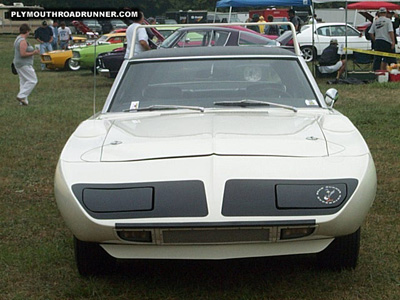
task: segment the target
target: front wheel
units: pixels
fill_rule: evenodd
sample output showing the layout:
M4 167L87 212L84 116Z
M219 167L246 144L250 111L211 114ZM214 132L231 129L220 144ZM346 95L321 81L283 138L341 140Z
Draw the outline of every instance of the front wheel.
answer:
M301 47L302 56L306 62L310 62L314 60L315 60L316 56L316 52L314 48L311 46L303 46L305 47Z
M67 64L69 70L74 71L76 71L80 69L81 67L79 62L71 59L68 59L66 63L66 66Z
M116 265L116 259L110 256L99 244L95 243L81 241L74 237L74 246L75 258L79 274L83 276L97 275L101 274L105 274L112 271Z
M360 244L360 234L361 230L360 227L357 231L349 235L338 237L324 250L317 255L318 263L323 267L333 270L339 271L345 269L355 269L357 264L359 252Z

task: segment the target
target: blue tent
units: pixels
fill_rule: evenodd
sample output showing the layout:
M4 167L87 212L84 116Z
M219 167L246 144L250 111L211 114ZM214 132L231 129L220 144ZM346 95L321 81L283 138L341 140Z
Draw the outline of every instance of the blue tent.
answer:
M278 6L310 6L311 4L311 0L219 0L221 1L217 1L216 7L218 8L223 7L255 7Z

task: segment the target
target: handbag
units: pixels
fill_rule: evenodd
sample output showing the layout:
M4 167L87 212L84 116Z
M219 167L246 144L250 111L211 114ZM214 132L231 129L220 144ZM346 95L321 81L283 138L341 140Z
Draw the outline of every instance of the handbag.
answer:
M13 62L11 64L11 70L13 74L17 75L18 73Z

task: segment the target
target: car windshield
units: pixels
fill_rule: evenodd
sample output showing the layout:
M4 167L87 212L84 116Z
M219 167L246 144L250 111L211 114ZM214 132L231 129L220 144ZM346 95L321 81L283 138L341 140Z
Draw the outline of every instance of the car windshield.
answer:
M108 110L112 112L119 112L157 105L186 106L192 106L208 108L229 109L228 105L222 105L215 104L224 100L229 102L247 100L265 101L296 107L302 107L319 106L316 96L300 64L296 58L281 58L267 58L252 58L240 59L236 58L192 59L185 60L143 61L131 61L125 73ZM237 106L246 106L246 101ZM256 105L252 101L252 106L261 107Z
M160 46L161 48L184 47L214 46L224 46L228 44L228 39L232 33L230 31L226 31L222 29L215 29L211 30L205 29L192 29L194 30L182 31L178 30L167 37ZM280 45L274 40L272 40L263 36L244 31L238 31L239 37L236 41L230 41L229 46L255 46L264 45L273 46Z

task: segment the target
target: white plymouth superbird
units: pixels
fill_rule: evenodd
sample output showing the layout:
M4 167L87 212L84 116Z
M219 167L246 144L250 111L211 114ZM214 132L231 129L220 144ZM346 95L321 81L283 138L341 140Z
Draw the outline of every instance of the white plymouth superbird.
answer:
M79 125L66 144L61 154L55 175L55 195L60 212L74 236L76 260L79 272L84 275L100 272L112 266L117 259L221 259L316 253L320 262L334 269L355 268L360 244L360 228L375 197L376 175L373 159L363 138L348 118L332 108L337 96L336 90L330 89L323 97L303 58L288 50L268 47L206 47L191 49L167 49L147 52L124 62L101 112Z

